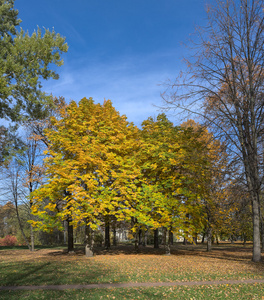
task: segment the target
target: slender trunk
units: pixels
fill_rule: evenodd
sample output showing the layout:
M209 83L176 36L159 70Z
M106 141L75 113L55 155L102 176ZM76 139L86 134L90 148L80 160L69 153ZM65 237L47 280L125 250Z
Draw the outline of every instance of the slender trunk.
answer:
M117 241L116 230L115 224L114 223L113 232L113 246L116 246L117 245Z
M29 250L34 251L35 250L34 247L34 234L33 227L34 226L30 225L30 230L31 244L31 249Z
M243 245L245 246L246 245L247 237L245 233L243 235Z
M212 249L212 229L209 225L207 233L207 250L209 253Z
M252 198L252 202L253 226L253 255L252 259L254 262L258 262L261 261L261 252L260 233L260 229L259 210L259 203L258 199L256 195L253 195Z
M147 244L148 230L148 229L144 231L143 244L144 247L148 246L147 245Z
M230 235L230 241L232 245L234 242L234 240L233 235Z
M74 243L73 236L74 238L73 231L73 225L69 222L71 222L71 217L68 217L67 221L68 237L68 253L73 253L74 251Z
M64 229L63 233L64 241L64 245L68 244L67 243L67 221L63 221Z
M86 225L85 228L85 235L86 239L85 246L85 256L88 257L93 257L94 255L94 233L92 229L91 229L89 225Z
M201 243L204 244L205 238L205 233L203 233L202 239Z
M158 228L154 230L154 248L159 248L159 232Z
M137 229L134 235L135 237L135 251L138 252L139 250L139 236L138 231Z
M162 245L166 246L166 242L167 232L167 228L165 227L163 227L162 234Z
M169 235L170 245L173 245L173 232L171 231L169 231Z
M29 250L33 251L35 250L34 247L34 233L32 223L30 226L30 235L31 245L31 249ZM32 181L30 181L29 185L29 189L30 195L32 194L33 190L33 188ZM33 202L32 204L32 200L30 200L30 211L32 207Z
M168 231L166 230L165 235L165 245L166 245L165 247L166 255L170 255L171 254L170 250L171 240L171 231ZM167 233L168 232L168 240L167 237Z
M105 220L105 248L108 249L110 248L110 227L109 220L107 217Z
M140 246L142 243L142 229L139 229L138 234L138 242Z

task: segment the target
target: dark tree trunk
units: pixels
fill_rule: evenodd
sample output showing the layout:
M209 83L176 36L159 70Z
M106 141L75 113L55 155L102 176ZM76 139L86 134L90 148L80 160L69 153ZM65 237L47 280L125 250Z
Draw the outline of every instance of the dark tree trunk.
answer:
M64 230L63 233L64 245L68 244L67 243L67 221L63 221Z
M70 224L71 220L70 216L67 220L68 238L68 253L73 253L74 251L74 241L73 236L74 238L73 231L73 226L74 225Z
M116 246L117 244L116 228L114 224L113 231L113 246Z
M108 249L110 248L110 226L108 218L106 218L105 223L105 248Z
M167 228L163 227L162 230L162 245L166 246L166 242L167 232Z
M169 237L170 245L173 245L173 232L171 231L169 231Z
M246 234L243 234L243 243L244 247L246 244L247 238Z
M139 250L139 236L138 231L137 229L134 235L135 237L135 251L138 252Z
M159 232L158 228L154 230L154 248L159 248Z
M204 244L205 238L205 233L203 233L202 239L201 243Z
M30 225L30 231L31 245L31 249L29 250L34 251L35 250L34 247L34 234L33 227L34 226Z

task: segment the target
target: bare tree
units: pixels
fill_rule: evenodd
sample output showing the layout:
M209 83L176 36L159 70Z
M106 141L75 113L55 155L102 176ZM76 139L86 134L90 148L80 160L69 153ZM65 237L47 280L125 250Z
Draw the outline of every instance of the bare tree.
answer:
M190 113L195 113L204 119L206 124L212 127L227 144L233 161L239 162L244 174L245 182L251 199L253 226L253 261L257 262L261 260L260 225L260 197L263 180L262 175L262 144L264 117L263 111L264 107L264 48L264 0L216 0L214 7L207 7L208 23L206 27L197 29L196 35L198 42L194 43L194 56L187 61L187 71L181 74L175 83L168 83L168 88L164 95L166 109L180 109Z
M20 160L23 168L24 174L24 182L23 184L26 190L25 191L24 198L29 200L27 202L29 210L29 218L32 219L31 210L32 205L32 201L30 198L31 193L41 184L42 176L44 171L42 166L43 160L42 162L43 157L42 153L41 142L33 137L32 136L32 132L28 131L25 143L25 149L24 153L20 156ZM34 251L34 233L32 223L30 226L30 231L31 251Z
M18 224L25 242L31 251L31 247L27 237L26 236L23 224L23 221L20 215L19 210L19 204L21 204L24 197L23 185L21 176L22 172L21 168L21 164L18 160L14 159L8 164L10 165L6 166L5 167L5 186L6 194L5 198L12 202L13 203L15 207Z

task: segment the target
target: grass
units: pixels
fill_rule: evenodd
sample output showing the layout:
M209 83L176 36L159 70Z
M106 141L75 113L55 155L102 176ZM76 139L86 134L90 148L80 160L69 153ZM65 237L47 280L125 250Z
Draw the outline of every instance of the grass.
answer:
M177 245L173 247L171 256L166 256L163 249L141 248L140 253L134 253L132 246L120 246L109 251L97 249L97 256L87 259L80 250L74 255L69 255L60 249L39 249L33 253L27 250L7 249L0 250L0 284L5 286L16 285L80 284L99 283L132 282L200 281L213 280L264 279L264 263L253 263L251 259L252 245L226 244L215 245L212 252L206 252L204 245ZM119 289L50 291L0 291L0 299L65 299L156 299L160 298L169 299L237 299L239 294L239 299L261 299L264 294L264 284L249 284L245 285L229 285L213 286L140 288Z
M184 286L167 288L162 287L150 288L145 288L109 289L79 290L51 291L42 290L34 291L8 291L0 292L1 300L7 300L28 299L32 300L45 299L49 300L52 299L75 299L80 300L87 299L91 300L108 299L123 300L130 299L143 299L147 300L158 299L169 299L173 300L177 299L186 300L200 300L229 299L239 300L246 299L244 300L255 299L263 299L264 291L264 284L254 284L250 285L231 285L209 286L183 287Z

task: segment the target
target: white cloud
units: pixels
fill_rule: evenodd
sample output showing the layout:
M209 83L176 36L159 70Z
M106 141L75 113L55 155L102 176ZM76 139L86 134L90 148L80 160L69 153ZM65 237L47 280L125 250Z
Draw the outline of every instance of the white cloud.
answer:
M110 63L94 62L84 59L69 64L68 62L59 70L61 78L57 81L49 81L44 84L44 91L51 93L55 96L61 96L65 97L67 101L72 100L78 101L84 97L91 97L97 102L101 102L105 99L110 99L117 110L128 117L128 121L133 122L139 126L144 119L158 114L157 108L153 105L161 105L162 101L160 95L164 88L158 85L174 75L172 65L166 70L167 65L163 63L158 64L158 61L167 59L164 54L159 55L154 54L147 57L133 57L121 58Z

